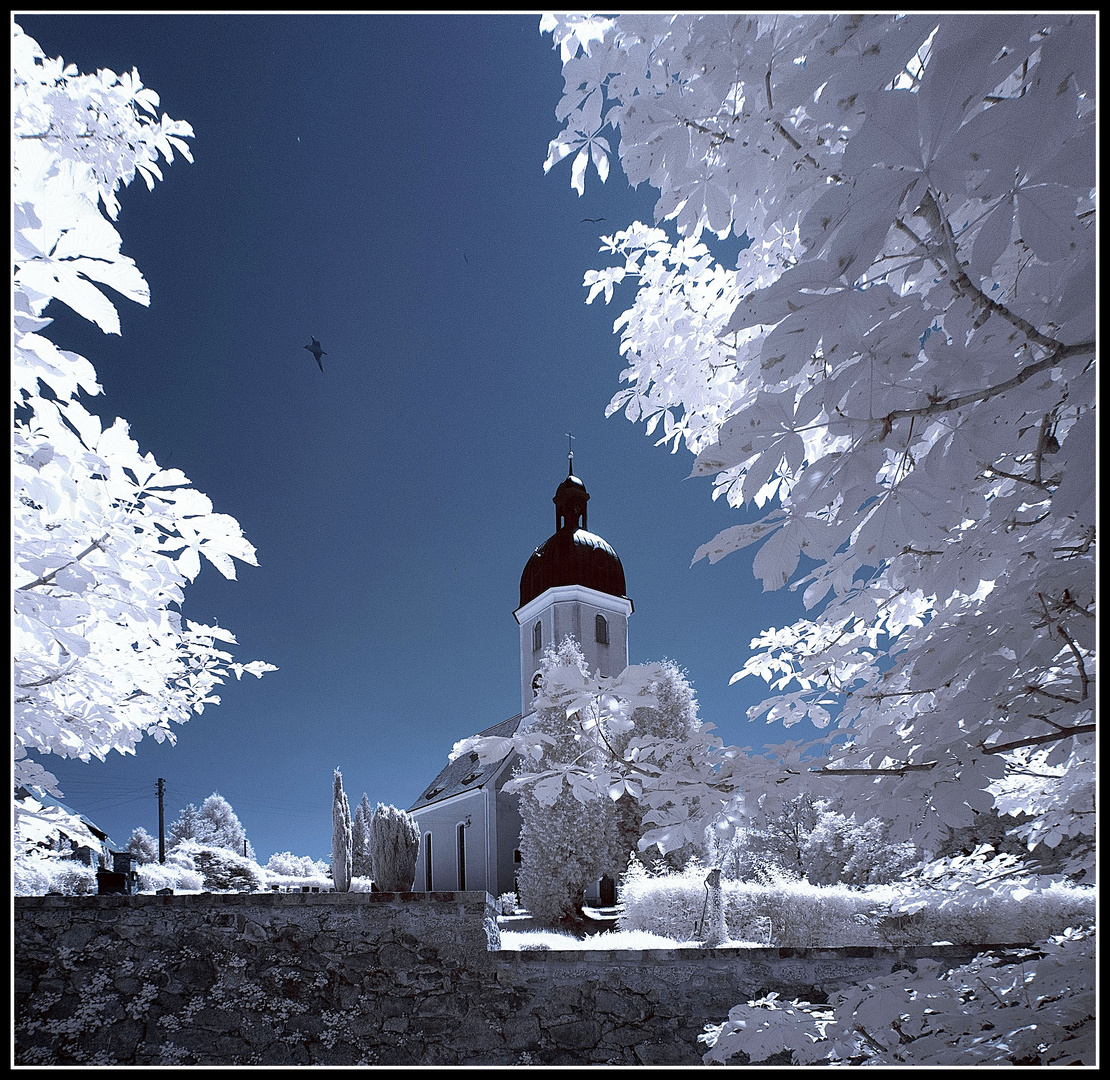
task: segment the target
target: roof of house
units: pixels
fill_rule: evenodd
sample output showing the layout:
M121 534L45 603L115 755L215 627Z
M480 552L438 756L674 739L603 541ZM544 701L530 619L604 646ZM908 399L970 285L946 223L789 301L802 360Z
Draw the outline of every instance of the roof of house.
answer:
M479 762L477 754L471 753L449 761L436 777L409 809L410 813L467 791L481 788L498 774L510 754L496 761L483 765ZM516 733L522 718L521 713L478 733L479 736L492 736L509 737Z
M46 841L59 834L82 843L91 840L109 848L115 846L108 835L85 816L75 811L60 800L44 792L33 793L23 786L18 786L14 792L17 815L26 838Z

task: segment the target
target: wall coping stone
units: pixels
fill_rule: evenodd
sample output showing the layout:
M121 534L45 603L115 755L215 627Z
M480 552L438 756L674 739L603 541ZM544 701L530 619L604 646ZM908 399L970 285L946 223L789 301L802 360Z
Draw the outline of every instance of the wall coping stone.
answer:
M541 963L553 960L580 963L610 963L616 959L636 957L645 962L673 960L689 963L699 959L733 959L757 962L785 959L812 960L875 959L969 959L983 952L1002 952L1033 947L1033 943L890 946L771 947L759 946L739 946L711 948L644 949L640 950L544 949L501 950L501 959L513 958L520 963Z
M455 904L467 907L494 906L494 898L484 891L420 892L277 893L259 890L255 892L222 892L176 893L172 895L140 894L98 894L82 896L15 896L16 907L31 910L57 908L84 910L110 909L125 907L160 907L205 908L242 906L279 908L304 906L315 907L353 907L383 904Z

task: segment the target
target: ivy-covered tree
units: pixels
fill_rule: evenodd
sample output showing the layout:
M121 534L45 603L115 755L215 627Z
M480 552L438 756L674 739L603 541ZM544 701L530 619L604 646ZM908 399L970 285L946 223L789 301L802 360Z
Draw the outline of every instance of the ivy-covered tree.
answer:
M629 730L621 736L614 736L613 750L624 755L633 736L641 748L654 741L658 747L682 747L690 737L697 738L703 727L699 717L696 694L685 673L674 661L664 660L658 666L658 674L648 688L656 704L639 706L633 710ZM647 806L627 790L615 803L621 851L634 854L645 865L653 869L682 869L695 857L704 862L707 854L704 838L688 839L681 846L662 849L658 843L642 850L638 845L646 830L644 822ZM696 799L690 813L696 818L706 813L701 799ZM668 766L668 755L664 753L657 758L664 769Z
M129 437L126 421L102 422L80 399L101 394L93 364L47 338L49 304L64 304L108 333L120 333L118 314L102 287L147 306L150 290L133 261L120 252L118 190L140 175L150 188L177 152L189 160L190 125L157 113L158 95L141 83L137 73L83 75L60 59L47 58L34 40L13 24L13 280L14 616L13 620L15 760L14 782L60 795L54 776L29 754L100 760L112 750L129 754L144 735L174 742L174 726L219 700L212 690L228 676L276 670L269 663L234 663L225 646L236 641L228 630L180 619L183 588L199 574L202 555L228 578L235 578L234 558L255 565L255 553L233 518L217 512L179 469L163 469Z
M508 790L519 790L522 825L520 837L521 863L517 878L521 902L539 925L575 925L581 918L581 906L588 885L607 874L615 876L626 865L630 849L635 849L641 830L630 792L620 792L617 799L596 799L583 802L573 791L582 767L601 763L603 752L578 738L581 714L558 704L546 704L545 689L550 691L549 674L578 673L584 680L590 676L579 644L568 636L555 648L548 648L541 663L541 682L534 715L528 729L530 751L518 763ZM626 732L609 732L620 743L627 743Z

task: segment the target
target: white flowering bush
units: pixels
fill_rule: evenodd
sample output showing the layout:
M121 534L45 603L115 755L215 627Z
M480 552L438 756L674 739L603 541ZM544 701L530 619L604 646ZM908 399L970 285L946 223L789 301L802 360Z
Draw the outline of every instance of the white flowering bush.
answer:
M619 896L620 903L619 928L623 931L647 932L678 941L688 941L694 938L705 899L704 881L706 869L696 863L681 872L653 875L637 861L632 861L621 881Z

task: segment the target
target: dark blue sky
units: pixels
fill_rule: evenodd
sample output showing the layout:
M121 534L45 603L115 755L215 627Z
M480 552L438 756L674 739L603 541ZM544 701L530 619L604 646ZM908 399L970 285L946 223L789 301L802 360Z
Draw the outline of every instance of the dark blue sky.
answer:
M569 186L569 158L545 177L542 168L563 86L559 58L533 16L16 15L45 51L87 71L136 69L170 116L192 124L194 165L177 159L151 193L137 180L123 195L118 230L152 289L149 309L119 300L123 336L110 338L52 303L53 340L92 359L105 392L90 408L127 419L141 448L184 473L242 526L261 562L228 583L208 563L187 591L183 614L236 632L238 660L265 659L281 670L221 688L222 702L179 728L176 748L144 740L134 756L87 764L44 759L62 780L67 801L123 843L135 826L157 833L155 778L166 778L168 825L184 805L218 791L233 804L262 862L276 850L322 858L330 851L332 770L341 767L348 797L408 807L445 762L452 743L519 712L518 583L529 554L554 531L553 492L566 472L566 431L575 433L575 470L590 491L589 523L621 556L635 610L629 626L631 662L672 658L687 669L707 719L730 744L781 742L782 731L748 724L743 712L764 694L750 679L728 687L756 631L800 616L800 597L785 590L765 595L751 575L751 548L715 565L689 565L696 547L742 517L711 498L708 480L685 480L693 460L685 450L673 456L621 416L603 417L623 366L612 326L632 292L586 307L582 273L604 263L597 236L651 217L656 192L631 189L617 168L603 187L592 170L582 199ZM327 351L322 375L304 346L312 334Z

